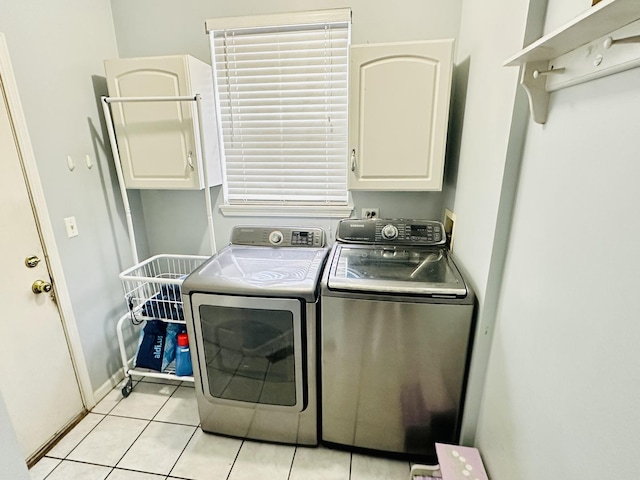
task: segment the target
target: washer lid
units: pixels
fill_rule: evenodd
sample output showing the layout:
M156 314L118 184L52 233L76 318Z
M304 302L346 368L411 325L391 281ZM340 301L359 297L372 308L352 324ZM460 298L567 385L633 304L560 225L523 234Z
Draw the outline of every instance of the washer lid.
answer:
M329 290L341 290L380 293L411 294L463 298L467 296L467 289L460 273L444 248L400 247L373 245L336 245L333 256L327 283Z
M226 247L207 261L184 280L182 287L183 295L195 292L225 294L254 295L274 297L301 297L309 301L315 301L319 277L328 252L328 248L284 247L268 247L231 245Z

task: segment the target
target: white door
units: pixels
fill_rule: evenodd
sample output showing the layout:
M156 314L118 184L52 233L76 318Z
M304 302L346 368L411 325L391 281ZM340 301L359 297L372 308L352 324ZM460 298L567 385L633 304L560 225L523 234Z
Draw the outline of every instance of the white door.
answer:
M62 430L85 412L62 321L52 293L33 293L32 286L35 281L52 282L22 169L21 154L8 106L4 79L0 70L0 157L3 171L0 177L0 294L1 301L0 327L2 342L0 349L0 387L24 456L28 460L55 437ZM41 261L31 269L25 262L26 257L36 257Z

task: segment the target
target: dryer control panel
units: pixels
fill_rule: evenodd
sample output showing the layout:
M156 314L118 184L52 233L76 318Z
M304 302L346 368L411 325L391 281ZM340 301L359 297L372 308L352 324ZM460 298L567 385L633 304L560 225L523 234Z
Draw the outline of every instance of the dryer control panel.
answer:
M339 222L336 235L337 240L344 243L381 244L414 245L432 246L445 245L446 239L443 223L436 221L405 219L346 219Z
M269 246L276 247L324 247L325 243L324 231L320 228L314 227L276 227L254 226L237 226L233 228L231 239L231 243L235 245Z

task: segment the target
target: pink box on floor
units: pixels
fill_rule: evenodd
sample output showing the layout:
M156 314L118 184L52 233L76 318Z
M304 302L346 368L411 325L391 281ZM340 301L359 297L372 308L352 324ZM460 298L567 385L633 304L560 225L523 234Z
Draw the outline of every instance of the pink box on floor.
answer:
M443 480L489 480L478 450L477 448L436 443L436 448L441 474Z
M435 479L440 480L489 480L481 458L477 448L437 443L435 445L439 464L434 466L426 465L414 464L411 469L411 480L430 480Z

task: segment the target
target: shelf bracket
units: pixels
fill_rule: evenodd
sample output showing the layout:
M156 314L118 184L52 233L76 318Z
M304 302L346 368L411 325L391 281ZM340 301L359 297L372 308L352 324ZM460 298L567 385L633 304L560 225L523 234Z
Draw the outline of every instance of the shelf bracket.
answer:
M546 91L546 75L540 75L539 72L548 72L548 61L529 62L525 63L522 68L521 73L520 83L526 92L528 97L530 109L533 119L537 123L542 124L546 123L548 112L550 93Z
M603 0L588 9L571 21L534 42L515 55L505 61L504 66L521 66L520 83L528 95L531 113L534 121L543 125L547 120L550 94L555 91L634 68L640 67L640 17L639 0ZM636 44L623 48L611 48L619 44Z

